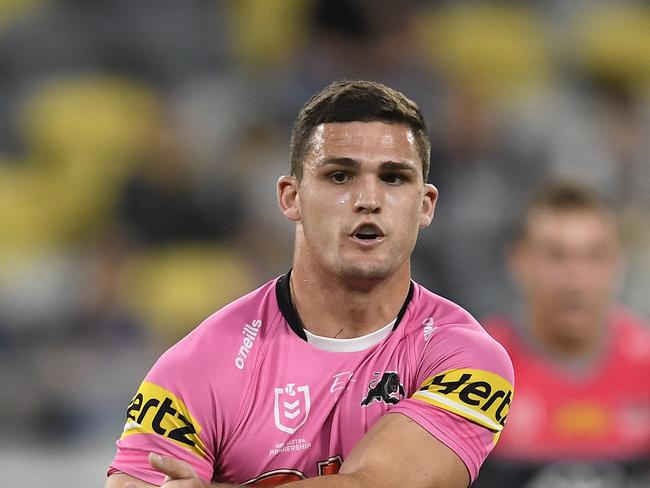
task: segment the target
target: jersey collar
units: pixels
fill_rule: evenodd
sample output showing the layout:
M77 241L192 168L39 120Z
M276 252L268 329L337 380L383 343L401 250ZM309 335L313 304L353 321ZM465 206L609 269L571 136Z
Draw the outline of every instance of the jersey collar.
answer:
M291 299L290 286L290 281L291 269L287 273L279 278L276 284L276 298L281 312L291 329L303 340L307 342L307 337L305 333L303 325ZM411 281L406 299L397 316L392 331L396 330L401 321L412 298L414 290L413 282Z

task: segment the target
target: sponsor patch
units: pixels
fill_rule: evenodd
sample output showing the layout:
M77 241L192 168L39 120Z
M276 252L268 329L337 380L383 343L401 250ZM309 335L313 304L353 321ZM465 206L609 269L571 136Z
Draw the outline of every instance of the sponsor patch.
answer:
M130 403L127 409L127 419L121 438L136 434L156 434L165 437L180 446L189 450L200 457L206 457L206 448L198 435L202 428L191 415L185 404L171 392L151 382L144 381Z
M476 423L498 434L503 429L512 399L513 389L511 384L499 375L485 370L467 369L455 369L429 377L421 386L419 391L414 394L414 398L439 407Z

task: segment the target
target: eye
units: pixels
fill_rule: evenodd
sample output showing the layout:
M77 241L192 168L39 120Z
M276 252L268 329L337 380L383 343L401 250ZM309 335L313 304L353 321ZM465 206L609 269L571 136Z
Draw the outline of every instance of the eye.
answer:
M343 183L348 180L348 175L345 173L341 171L331 173L328 177L329 179L335 183Z
M397 173L387 173L380 176L381 180L385 182L386 183L393 185L398 185L405 182L407 179L404 175Z

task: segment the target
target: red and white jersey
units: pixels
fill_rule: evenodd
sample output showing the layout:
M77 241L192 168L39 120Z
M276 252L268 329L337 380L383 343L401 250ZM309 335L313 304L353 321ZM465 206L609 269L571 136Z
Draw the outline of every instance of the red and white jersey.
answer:
M650 329L637 318L626 312L619 310L609 316L602 349L589 361L580 365L565 363L543 351L509 320L495 319L486 321L486 329L506 348L512 359L517 379L517 399L508 418L508 426L476 485L481 487L504 486L518 487L557 486L594 486L612 488L631 486L631 480L645 479L650 470ZM584 484L585 479L591 480L592 484Z
M163 355L149 372L127 409L127 421L108 474L119 471L154 484L162 484L163 476L150 467L146 457L150 451L174 456L190 463L202 479L227 483L269 486L318 475L335 473L353 447L380 417L392 411L408 416L453 450L466 465L472 480L500 435L512 400L513 370L505 350L462 308L414 283L396 321L384 330L356 339L308 340L291 302L288 275L270 282L218 311Z

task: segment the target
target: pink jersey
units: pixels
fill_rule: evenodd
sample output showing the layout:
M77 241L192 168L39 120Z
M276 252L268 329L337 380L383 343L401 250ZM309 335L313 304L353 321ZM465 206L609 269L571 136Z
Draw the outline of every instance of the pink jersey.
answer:
M321 349L308 342L290 299L288 276L268 283L217 312L167 352L154 365L128 407L126 424L108 474L120 471L150 483L161 484L164 477L150 467L146 457L150 451L174 456L190 463L202 479L227 483L271 486L308 477L335 473L350 451L377 420L390 411L408 416L455 452L466 465L472 480L499 437L512 399L513 369L505 350L462 308L414 283L389 336L361 350L342 352Z

